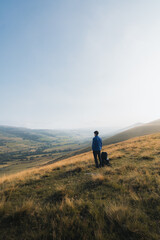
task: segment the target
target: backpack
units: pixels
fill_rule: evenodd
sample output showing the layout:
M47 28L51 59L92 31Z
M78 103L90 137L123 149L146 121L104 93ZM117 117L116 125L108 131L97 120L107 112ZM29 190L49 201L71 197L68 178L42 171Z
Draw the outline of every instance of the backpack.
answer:
M108 165L109 166L110 165L107 152L102 152L101 155L102 165Z

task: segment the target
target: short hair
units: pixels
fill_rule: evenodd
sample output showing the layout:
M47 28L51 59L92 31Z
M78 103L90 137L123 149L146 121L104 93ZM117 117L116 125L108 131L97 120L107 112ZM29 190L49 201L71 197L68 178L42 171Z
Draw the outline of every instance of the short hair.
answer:
M98 130L94 131L94 134L98 135L100 133L97 131Z

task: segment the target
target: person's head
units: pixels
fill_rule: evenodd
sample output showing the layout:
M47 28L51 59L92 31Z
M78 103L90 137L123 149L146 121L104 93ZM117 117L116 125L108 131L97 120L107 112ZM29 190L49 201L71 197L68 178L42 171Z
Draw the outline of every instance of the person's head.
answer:
M94 135L97 136L98 136L99 132L96 130L95 132L94 130Z

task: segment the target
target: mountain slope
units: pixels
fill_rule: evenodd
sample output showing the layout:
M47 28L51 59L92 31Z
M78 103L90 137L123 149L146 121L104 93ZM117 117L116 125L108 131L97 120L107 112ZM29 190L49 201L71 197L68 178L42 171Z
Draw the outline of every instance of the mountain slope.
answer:
M84 153L64 160L45 167L24 172L8 177L2 178L0 182L0 227L1 239L15 239L19 240L24 239L28 240L36 239L51 240L49 239L92 240L103 240L107 239L114 240L122 240L126 239L133 240L160 240L160 230L159 226L160 216L160 168L159 164L160 148L160 133L136 138L123 142L104 147L104 151L108 151L112 166L99 169L95 169L92 152Z
M105 145L111 144L127 140L134 137L137 137L146 135L160 132L160 120L158 120L145 124L135 127L132 128L117 134L104 140L103 143Z

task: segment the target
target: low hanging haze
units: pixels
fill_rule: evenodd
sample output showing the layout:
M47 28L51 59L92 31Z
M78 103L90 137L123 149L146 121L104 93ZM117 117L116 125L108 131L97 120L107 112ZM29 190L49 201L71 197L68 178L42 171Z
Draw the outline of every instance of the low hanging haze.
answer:
M137 122L147 122L158 119L160 115L159 107L160 99L160 0L154 0L98 0L26 0L10 0L6 1L0 0L0 125L23 126L33 128L69 129L73 128L109 127L114 128L124 127Z

